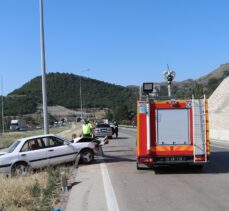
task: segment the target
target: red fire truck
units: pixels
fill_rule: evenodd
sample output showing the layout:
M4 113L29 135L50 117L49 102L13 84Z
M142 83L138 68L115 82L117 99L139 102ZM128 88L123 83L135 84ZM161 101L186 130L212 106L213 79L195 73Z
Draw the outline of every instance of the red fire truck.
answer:
M137 161L137 169L141 169L147 167L166 164L166 165L184 163L202 166L209 161L210 151L209 131L208 120L208 103L206 99L198 99L176 100L172 99L164 100L160 100L156 97L152 97L148 94L144 99L140 99L137 103L137 143L136 147Z

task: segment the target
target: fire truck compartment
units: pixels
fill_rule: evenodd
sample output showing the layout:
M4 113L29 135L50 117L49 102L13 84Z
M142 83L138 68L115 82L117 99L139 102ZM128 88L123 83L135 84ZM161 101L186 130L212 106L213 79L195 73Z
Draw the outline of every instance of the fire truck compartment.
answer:
M156 117L157 138L156 136L157 141L157 145L189 145L190 143L190 118L189 109L158 109L154 112L156 112Z

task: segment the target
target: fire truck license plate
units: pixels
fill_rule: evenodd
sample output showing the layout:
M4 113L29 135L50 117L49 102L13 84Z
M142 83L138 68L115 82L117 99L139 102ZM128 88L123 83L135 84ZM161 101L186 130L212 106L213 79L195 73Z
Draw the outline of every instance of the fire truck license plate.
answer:
M168 157L167 156L166 161L182 161L183 159L183 157Z

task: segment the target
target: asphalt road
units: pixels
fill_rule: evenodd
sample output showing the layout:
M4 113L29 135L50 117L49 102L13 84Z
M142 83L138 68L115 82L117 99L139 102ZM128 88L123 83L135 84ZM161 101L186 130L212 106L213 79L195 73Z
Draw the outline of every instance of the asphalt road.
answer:
M229 143L220 143L212 142L211 162L205 166L202 170L190 167L162 167L154 169L140 170L136 170L135 152L136 134L135 130L127 129L120 129L119 138L111 140L110 143L103 148L103 157L98 157L96 162L89 166L83 166L79 178L81 184L75 189L75 194L71 194L73 206L66 210L73 210L72 207L76 207L80 210L92 210L136 211L167 210L202 210L200 211L209 210L229 210ZM76 190L80 191L81 195L87 193L87 198L79 196ZM94 179L90 179L90 175L94 175ZM77 203L75 195L78 195L78 202Z

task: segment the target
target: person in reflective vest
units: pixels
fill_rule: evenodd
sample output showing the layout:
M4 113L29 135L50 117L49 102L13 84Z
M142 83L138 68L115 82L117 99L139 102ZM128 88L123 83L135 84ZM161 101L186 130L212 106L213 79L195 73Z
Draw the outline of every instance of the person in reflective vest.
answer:
M83 137L91 137L92 131L92 127L91 122L90 124L88 120L84 120L84 122L82 126Z

